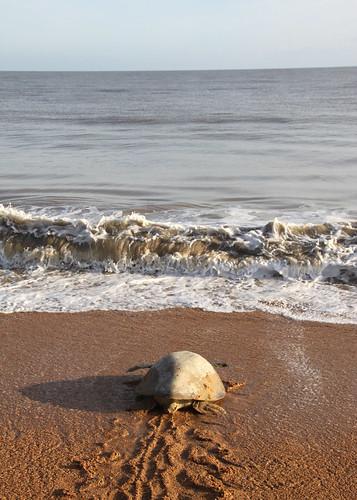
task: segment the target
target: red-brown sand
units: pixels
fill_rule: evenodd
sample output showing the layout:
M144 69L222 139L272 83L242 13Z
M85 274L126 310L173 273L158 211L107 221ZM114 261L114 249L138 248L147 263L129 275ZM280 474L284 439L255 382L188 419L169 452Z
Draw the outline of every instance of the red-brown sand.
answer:
M356 354L357 326L299 322L261 313L223 314L181 309L155 312L129 313L125 312L55 313L23 313L0 316L0 423L1 427L0 468L0 499L43 499L59 497L108 499L277 498L356 499ZM177 350L193 350L212 360L226 361L229 367L217 369L231 389L222 403L228 416L201 415L182 410L172 417L157 410L145 409L142 403L135 400L135 385L139 375L125 373L128 367L144 361L154 361L167 352ZM234 382L247 382L244 387L235 387Z

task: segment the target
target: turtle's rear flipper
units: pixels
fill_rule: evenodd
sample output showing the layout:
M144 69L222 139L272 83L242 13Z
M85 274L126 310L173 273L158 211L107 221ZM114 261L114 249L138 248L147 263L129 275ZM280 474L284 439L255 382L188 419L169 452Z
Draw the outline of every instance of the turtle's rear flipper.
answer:
M192 403L192 407L198 412L202 414L212 413L215 414L221 414L225 415L227 414L226 410L225 410L220 406L211 402L199 401L195 401Z
M223 380L223 382L226 392L235 392L242 388L246 385L246 382L237 382L233 380Z
M132 372L141 369L148 369L152 367L153 366L152 363L143 363L136 365L127 369L127 372Z
M154 398L143 396L137 395L135 399L132 403L128 409L130 411L134 411L143 410L150 411L154 409L158 406L156 400L155 402Z

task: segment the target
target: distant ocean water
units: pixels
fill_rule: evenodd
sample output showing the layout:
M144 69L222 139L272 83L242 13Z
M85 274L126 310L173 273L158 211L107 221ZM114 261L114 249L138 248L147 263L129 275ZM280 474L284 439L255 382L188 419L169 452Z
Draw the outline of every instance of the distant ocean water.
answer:
M357 68L330 69L174 72L34 73L0 72L0 281L0 311L41 310L140 309L182 306L227 311L259 309L298 318L342 322L357 322L357 139Z

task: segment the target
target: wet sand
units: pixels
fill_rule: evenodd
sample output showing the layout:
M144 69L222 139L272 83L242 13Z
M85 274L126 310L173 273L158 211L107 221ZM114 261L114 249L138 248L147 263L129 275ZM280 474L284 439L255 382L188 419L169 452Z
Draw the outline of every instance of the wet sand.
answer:
M357 387L356 376L357 326L299 322L261 313L241 313L225 314L182 309L168 311L133 313L122 312L56 313L20 313L0 316L1 369L0 374L0 440L0 499L37 499L57 497L88 498L165 498L174 499L203 498L354 498L356 493L356 425ZM198 352L209 359L225 361L229 367L217 369L230 390L222 403L228 416L199 415L189 411L181 411L173 417L145 408L135 398L134 390L139 374L126 373L127 368L143 361L151 361L170 351L186 349ZM247 382L243 388L235 387L234 382Z

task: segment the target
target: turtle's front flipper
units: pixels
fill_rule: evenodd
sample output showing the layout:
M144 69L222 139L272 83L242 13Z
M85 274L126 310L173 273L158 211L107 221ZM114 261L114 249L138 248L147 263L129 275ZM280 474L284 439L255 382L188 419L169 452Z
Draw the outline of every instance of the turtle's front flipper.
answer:
M193 401L192 405L194 409L198 412L202 414L212 413L217 414L221 414L226 415L227 413L222 407L218 405L211 402L201 401Z
M148 369L152 367L153 366L152 363L143 363L136 365L127 369L127 372L132 372L141 369Z
M216 360L210 363L215 367L223 368L228 367L228 363L224 361L220 360Z

